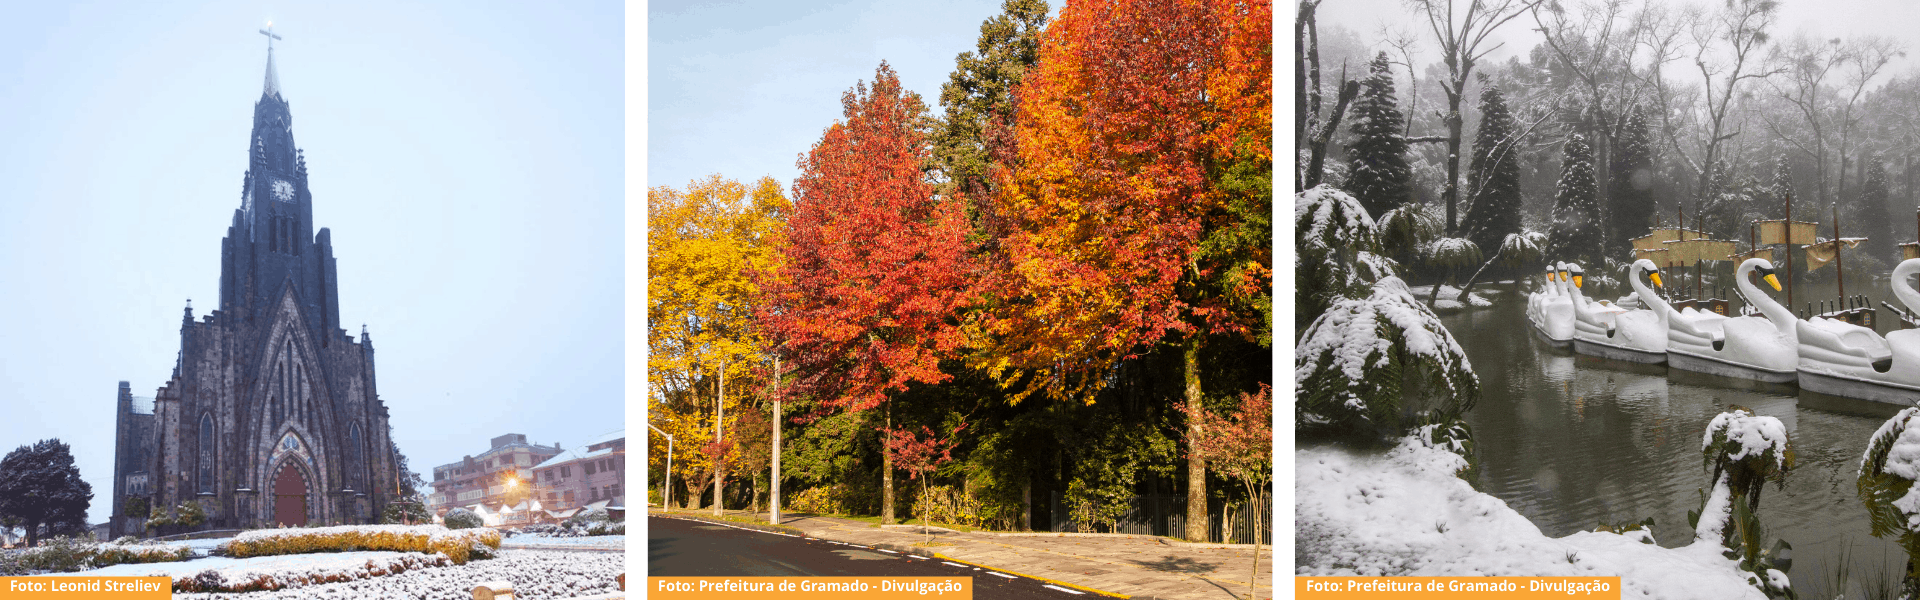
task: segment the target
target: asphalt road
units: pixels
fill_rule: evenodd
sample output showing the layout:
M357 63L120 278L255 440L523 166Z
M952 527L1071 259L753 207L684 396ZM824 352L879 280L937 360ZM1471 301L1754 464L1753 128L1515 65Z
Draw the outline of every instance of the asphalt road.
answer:
M648 576L874 576L973 577L976 599L1060 600L1067 598L1094 599L1102 596L1058 587L1036 580L967 566L812 538L800 538L703 522L649 515L647 523Z

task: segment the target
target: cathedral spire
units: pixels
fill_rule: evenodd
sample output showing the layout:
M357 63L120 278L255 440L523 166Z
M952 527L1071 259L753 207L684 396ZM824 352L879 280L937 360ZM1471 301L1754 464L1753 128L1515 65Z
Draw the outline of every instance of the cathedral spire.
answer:
M284 38L271 32L272 24L269 20L267 28L259 30L259 33L267 37L269 41L268 50L268 57L263 92L263 96L280 97L279 85L273 60L272 41Z

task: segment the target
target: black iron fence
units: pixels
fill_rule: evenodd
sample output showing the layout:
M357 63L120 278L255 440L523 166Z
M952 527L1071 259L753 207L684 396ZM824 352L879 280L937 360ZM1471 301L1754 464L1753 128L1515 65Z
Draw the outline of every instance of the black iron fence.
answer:
M1103 523L1090 524L1086 531L1096 533L1118 533L1162 536L1184 538L1186 500L1183 496L1165 495L1140 495L1130 500L1128 511L1120 517L1112 529ZM1251 543L1256 531L1262 544L1272 544L1271 503L1262 503L1254 508L1242 503L1229 508L1221 503L1211 503L1208 512L1208 543ZM1054 492L1051 498L1052 532L1081 532L1081 524L1074 520L1060 493Z

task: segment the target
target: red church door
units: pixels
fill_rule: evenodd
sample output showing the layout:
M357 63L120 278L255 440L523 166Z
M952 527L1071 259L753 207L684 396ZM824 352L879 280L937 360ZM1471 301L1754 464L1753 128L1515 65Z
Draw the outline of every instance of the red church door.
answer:
M277 525L304 526L307 522L307 507L306 500L307 486L305 480L295 467L290 463L283 466L276 477L272 492L274 499L274 521Z

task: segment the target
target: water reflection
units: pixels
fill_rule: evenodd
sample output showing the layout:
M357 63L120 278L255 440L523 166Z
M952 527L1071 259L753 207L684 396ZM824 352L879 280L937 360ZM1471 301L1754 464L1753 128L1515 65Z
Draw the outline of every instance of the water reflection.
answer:
M1552 537L1563 536L1604 523L1627 523L1654 516L1656 539L1669 548L1692 542L1686 513L1699 507L1708 476L1700 450L1706 427L1714 416L1736 404L1780 419L1789 430L1799 462L1784 488L1769 487L1762 494L1760 516L1772 536L1787 539L1795 548L1794 582L1801 595L1826 588L1826 571L1850 542L1855 564L1886 560L1897 566L1906 560L1895 545L1869 536L1867 514L1855 494L1856 471L1870 435L1898 409L1891 406L1798 392L1793 386L1763 385L1557 351L1534 337L1524 318L1524 302L1503 301L1488 309L1443 318L1465 349L1481 380L1483 397L1469 416L1481 457L1480 489L1501 498Z

